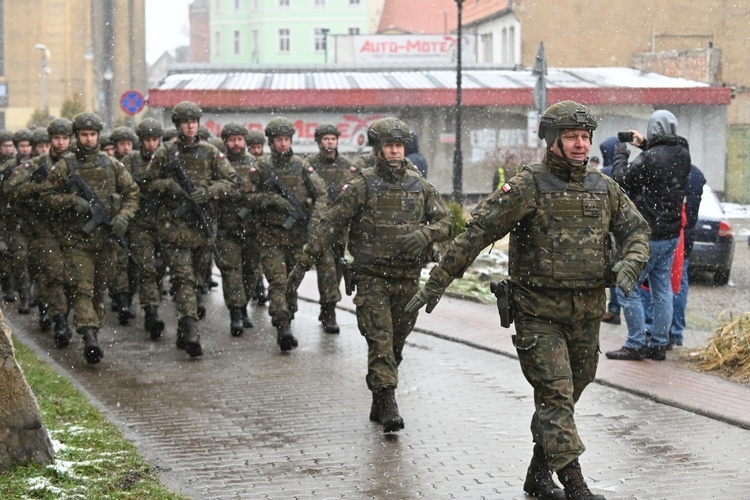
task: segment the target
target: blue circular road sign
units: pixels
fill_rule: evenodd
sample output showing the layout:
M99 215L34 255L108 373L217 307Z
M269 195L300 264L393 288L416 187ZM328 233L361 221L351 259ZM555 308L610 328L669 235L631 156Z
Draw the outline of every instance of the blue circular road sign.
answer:
M141 93L135 90L129 90L122 95L120 99L120 107L125 113L132 116L142 111L145 105L145 98Z

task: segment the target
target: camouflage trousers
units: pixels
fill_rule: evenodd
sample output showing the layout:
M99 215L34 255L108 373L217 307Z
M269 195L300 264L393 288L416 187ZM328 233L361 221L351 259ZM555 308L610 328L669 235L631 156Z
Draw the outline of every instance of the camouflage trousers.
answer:
M141 307L152 306L158 306L161 301L161 279L164 271L160 269L158 256L160 245L158 235L156 231L143 227L135 227L130 234L130 246L133 254L140 266L140 268L137 273L138 279L139 298Z
M30 241L30 270L37 288L38 298L48 305L48 313L52 316L59 314L68 314L68 301L65 292L64 281L65 277L64 270L64 261L63 252L56 237L37 238Z
M15 228L14 230L10 230L6 233L7 237L6 243L8 248L7 251L10 257L11 266L10 271L15 281L15 287L18 291L23 288L30 288L31 284L31 280L29 270L29 246L27 236L21 232L20 228Z
M559 304L567 303L573 314L561 321L555 321L519 310L515 320L516 334L513 339L523 374L534 390L535 412L530 423L533 441L542 446L553 471L557 471L580 456L585 450L574 420L575 405L586 386L594 380L599 359L599 337L600 317L590 318L590 311L599 306L603 306L603 291L602 298L577 296L583 306L576 300L567 300L574 292L562 292L566 297L560 297Z
M342 271L339 265L337 264L335 255L333 251L330 249L323 253L315 264L317 276L317 283L319 294L321 304L326 303L337 303L341 300L340 285L342 277Z
M221 273L224 298L225 303L228 308L244 308L254 292L254 288L258 277L258 270L261 258L260 247L254 239L246 238L240 231L219 230L217 237L217 246L220 253L216 263Z
M63 247L63 254L65 262L65 275L70 291L70 301L72 302L74 327L78 330L83 327L93 327L99 329L103 325L105 312L104 305L104 299L113 271L113 262L116 243L108 240L99 239L95 240L79 241L77 245Z
M211 247L207 245L199 245L192 247L179 246L181 247L167 246L163 249L170 266L171 283L175 293L174 300L179 318L190 317L198 320L196 292L199 286L204 283L204 277L200 274L205 273L206 261L206 255L211 255Z
M123 248L118 245L116 245L114 257L113 270L113 275L109 287L110 294L125 293L129 293L130 289L129 280L129 269L128 264L129 260L127 252Z
M301 252L304 243L297 245L274 245L262 247L262 263L263 271L269 283L268 289L269 307L269 315L274 318L281 314L286 314L292 319L297 310L298 296L296 292L290 295L286 294L286 281L289 273L296 263Z
M366 339L368 346L368 370L366 381L368 387L373 393L383 388L396 388L398 384L398 368L401 362L406 339L411 332L417 318L417 313L409 314L403 311L406 305L418 290L418 279L387 279L363 275L359 275L356 284L356 294L354 301L359 331Z

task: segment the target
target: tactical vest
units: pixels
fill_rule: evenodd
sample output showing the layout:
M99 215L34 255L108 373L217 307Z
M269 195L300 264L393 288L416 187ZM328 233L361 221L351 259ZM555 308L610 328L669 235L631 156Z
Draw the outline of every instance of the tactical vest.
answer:
M340 192L342 186L348 182L353 176L357 169L354 167L339 154L333 159L323 158L320 154L314 157L309 159L310 164L324 181L326 185L327 194L330 202L334 201Z
M275 174L281 183L292 192L297 200L304 208L308 213L312 213L314 200L311 199L311 194L308 190L305 180L309 174L305 172L308 167L299 157L292 157L287 166L280 168L272 165L272 158L270 155L263 160L266 164L260 169L261 181L262 179L261 191L270 193L281 194L275 187L269 185L271 175ZM278 210L274 208L269 208L263 212L264 224L281 227L287 219L289 215L287 212ZM296 229L299 224L295 224Z
M423 253L413 259L400 253L401 238L425 223L425 192L419 173L408 171L401 182L389 182L378 175L375 169L367 169L359 172L365 178L367 191L365 206L360 215L352 221L350 231L349 250L354 257L356 266L368 268L394 268L394 270L408 270L419 269L428 259Z
M121 200L121 196L117 191L117 180L113 162L107 154L99 152L92 162L83 163L76 157L74 153L68 153L63 157L68 165L70 170L69 175L73 175L78 174L98 197L107 210L111 217L115 215L120 211L122 205Z
M513 279L528 285L556 289L601 288L608 286L608 258L610 239L608 235L611 215L608 192L604 177L594 172L588 173L581 184L567 182L557 177L541 164L523 168L532 171L538 190L537 209L534 215L510 233L509 272Z
M237 230L242 228L256 217L252 215L246 215L244 220L238 215L244 204L244 197L242 196L241 189L251 167L255 166L255 159L252 155L245 154L244 156L230 163L235 170L239 187L235 190L233 194L225 198L219 202L217 210L217 219L219 229Z

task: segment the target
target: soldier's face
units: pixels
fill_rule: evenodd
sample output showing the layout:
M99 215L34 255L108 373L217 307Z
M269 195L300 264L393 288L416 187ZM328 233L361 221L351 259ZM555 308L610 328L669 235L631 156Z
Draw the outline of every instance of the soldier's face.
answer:
M557 140L549 150L556 155L562 157L566 157L571 160L583 163L589 155L591 144L591 136L589 131L578 129L563 129L560 133L560 137L562 144L562 152Z
M338 138L333 134L327 134L322 136L319 147L322 152L328 153L332 152L337 148Z
M133 149L133 141L118 141L116 146L116 150L117 154L123 157L129 154Z
M230 135L225 142L228 151L234 154L239 154L246 151L246 146L245 137L242 135Z
M32 149L31 143L28 141L20 141L17 147L18 155L24 158L28 157L31 155Z
M382 154L384 159L393 167L399 167L403 161L405 157L405 144L398 142L389 142L382 145Z
M65 135L53 134L51 138L51 148L56 156L60 156L64 154L69 149L70 143L70 136Z
M141 138L141 146L144 152L148 154L153 154L158 147L160 142L159 137L154 136L150 137L145 137Z
M287 152L291 150L292 141L290 136L281 135L279 136L274 136L272 146L276 152L282 154Z
M15 151L15 147L12 141L7 141L0 144L0 154L4 155L5 156L12 156Z
M191 139L196 137L199 127L199 120L192 118L188 119L188 120L180 122L179 126L180 132L183 136Z
M249 151L255 158L259 157L263 155L263 145L261 144L253 144L249 146Z
M116 151L116 149L114 145L108 144L101 148L103 152L109 156L114 156Z
M91 149L95 148L98 142L99 133L95 130L80 130L77 135L78 143L85 149Z
M49 152L51 145L49 142L39 142L41 143L37 143L34 147L34 154L37 156L45 154Z

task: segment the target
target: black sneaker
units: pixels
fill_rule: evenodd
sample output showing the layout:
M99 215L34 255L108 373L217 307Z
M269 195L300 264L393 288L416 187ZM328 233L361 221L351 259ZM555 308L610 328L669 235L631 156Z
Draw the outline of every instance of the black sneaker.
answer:
M647 358L652 360L661 361L666 360L666 351L668 350L667 346L648 346L645 350Z
M617 360L642 360L646 357L642 349L635 349L624 346L618 350L606 352L606 357L610 359Z

